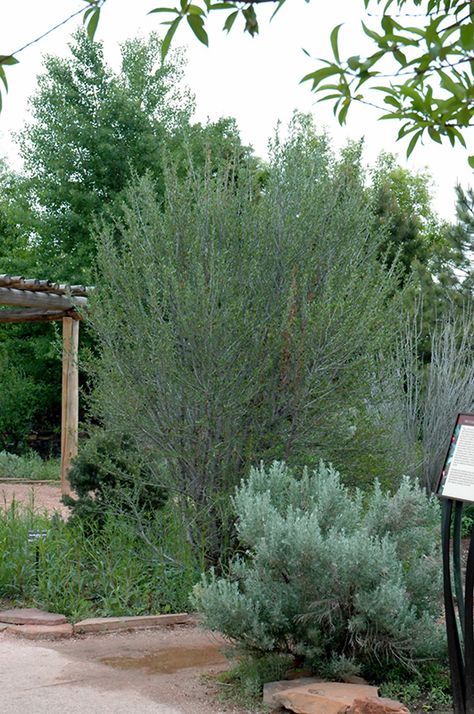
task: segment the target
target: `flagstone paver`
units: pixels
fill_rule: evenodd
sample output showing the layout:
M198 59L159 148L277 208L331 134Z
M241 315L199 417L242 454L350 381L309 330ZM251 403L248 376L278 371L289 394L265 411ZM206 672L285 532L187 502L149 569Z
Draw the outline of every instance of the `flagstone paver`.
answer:
M170 614L139 616L130 616L99 618L91 618L77 622L74 626L74 632L81 634L104 632L125 631L143 629L149 629L159 627L186 624L191 624L195 619L187 613L178 613L176 614Z
M49 640L62 639L72 637L73 633L73 626L67 622L62 624L54 625L8 625L6 631L7 634L9 634L31 640Z
M368 685L339 683L335 682L324 682L302 686L289 682L288 689L273 694L273 701L298 714L346 714L355 699L378 698L378 688Z
M16 608L12 609L0 611L0 623L6 623L14 625L35 625L52 626L66 624L68 619L62 614L46 612L36 608Z

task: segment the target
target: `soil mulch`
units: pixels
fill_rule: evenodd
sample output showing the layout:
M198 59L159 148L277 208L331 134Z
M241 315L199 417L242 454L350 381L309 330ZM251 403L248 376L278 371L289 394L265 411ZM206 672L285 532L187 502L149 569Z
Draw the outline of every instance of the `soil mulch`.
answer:
M61 501L61 490L59 482L57 484L45 483L9 483L5 481L0 481L0 508L4 511L8 510L14 501L20 508L31 509L37 513L46 513L50 515L57 513L65 518L69 515L69 510Z

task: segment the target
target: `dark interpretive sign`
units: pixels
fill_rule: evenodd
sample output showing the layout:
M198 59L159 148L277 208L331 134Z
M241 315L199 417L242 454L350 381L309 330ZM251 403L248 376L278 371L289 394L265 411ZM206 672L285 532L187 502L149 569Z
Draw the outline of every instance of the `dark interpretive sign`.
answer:
M469 548L463 578L463 563L461 543L463 510L465 503L474 503L474 414L458 414L438 484L437 493L441 498L442 531L443 587L444 592L445 618L453 700L453 714L474 714L474 528L471 532Z
M474 414L459 414L456 421L450 444L439 481L437 492L440 497L452 499L457 501L474 502Z

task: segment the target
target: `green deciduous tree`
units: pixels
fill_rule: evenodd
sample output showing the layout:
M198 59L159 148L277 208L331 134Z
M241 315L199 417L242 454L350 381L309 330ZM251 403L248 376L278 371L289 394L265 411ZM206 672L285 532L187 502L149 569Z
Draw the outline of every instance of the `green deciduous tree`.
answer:
M0 451L19 451L25 447L26 437L30 429L38 408L38 385L30 378L22 372L21 367L15 367L14 360L9 360L0 341Z
M45 70L38 80L38 89L31 101L33 120L20 134L20 144L28 179L26 184L34 214L31 228L35 234L36 258L43 274L76 282L88 282L95 251L91 230L93 221L107 210L114 210L115 203L132 176L139 177L148 172L153 178L157 195L163 195L163 167L167 158L178 164L180 173L186 174L191 158L196 171L209 162L216 166L234 152L241 159L249 156L249 150L242 146L235 122L228 119L202 126L189 123L194 100L182 83L183 58L179 52L162 64L160 52L162 44L154 34L146 40L128 40L122 47L122 65L119 73L113 72L104 62L101 44L92 42L84 32L78 32L70 46L70 58L47 57Z
M192 103L187 93L180 90L182 60L176 56L167 64L162 64L160 58L160 41L153 35L146 41L130 40L122 47L122 68L120 74L113 73L104 63L101 45L90 40L85 33L79 32L70 46L71 58L48 57L45 61L45 72L38 78L38 90L31 101L33 120L21 133L20 145L26 168L31 204L37 208L33 225L36 234L37 254L42 270L56 279L73 279L78 282L90 280L90 267L95 252L90 234L91 224L114 200L134 173L152 172L156 182L160 181L166 144L189 117Z
M179 52L163 63L160 54L161 42L153 35L147 40L129 40L122 46L122 68L115 73L105 64L101 45L90 40L84 32L79 32L72 41L68 58L48 57L32 102L32 120L21 133L19 140L25 162L26 176L15 176L2 166L0 173L0 255L3 272L77 283L92 281L91 267L95 256L95 244L91 232L94 221L106 212L118 211L121 193L132 177L151 176L158 199L164 195L163 170L165 163L172 161L178 174L184 178L192 164L194 173L216 171L221 163L251 162L254 169L258 168L249 148L242 145L235 122L230 118L202 125L189 123L194 100L181 83L183 60ZM50 325L5 326L0 331L6 360L18 366L39 388L35 393L39 401L34 410L37 427L40 414L43 428L59 422L60 378L59 347L54 343L55 327ZM81 344L89 342L88 333L82 332Z
M32 254L34 250L29 240L28 227L31 222L31 213L28 203L24 185L20 176L9 170L7 164L0 160L0 260L2 267L2 272L9 272L16 275L23 274L25 269L28 269L33 261Z
M425 314L427 308L431 313L431 323L434 324L440 317L443 311L448 311L453 315L455 309L460 318L465 310L472 308L473 282L474 278L472 264L472 236L473 228L472 213L473 193L470 188L465 191L458 185L456 189L457 197L457 221L451 225L445 224L438 233L433 243L425 278L431 273L431 279L422 281L422 288L421 293L423 297Z
M460 316L471 298L472 286L470 251L471 241L468 228L469 202L468 194L458 188L458 222L454 226L440 219L433 209L432 180L428 172L414 172L400 166L392 154L381 154L371 172L371 184L369 190L369 198L377 226L384 231L386 237L382 247L382 254L388 262L398 261L401 284L409 285L407 292L411 313L415 309L420 309L420 298L422 304L421 353L429 360L432 332L442 315L447 312L452 315L455 308Z
M38 325L19 325L0 325L0 449L23 450L26 445L26 438L35 428L49 429L59 411L59 401L61 377L61 364L55 338L55 328L52 324ZM32 268L36 263L36 247L30 236L31 214L24 183L21 177L1 165L0 173L0 271L16 275L31 275Z
M28 435L33 431L48 431L59 427L61 377L61 363L59 341L55 342L55 327L51 325L0 325L0 391L2 395L0 403L2 413L0 423L2 448L19 451L25 448Z
M430 185L431 179L427 173L414 173L400 166L393 155L384 152L379 157L373 170L370 197L376 221L387 233L385 249L387 257L390 263L397 258L402 269L402 280L407 279L420 264L427 262L440 232L440 227L431 205Z

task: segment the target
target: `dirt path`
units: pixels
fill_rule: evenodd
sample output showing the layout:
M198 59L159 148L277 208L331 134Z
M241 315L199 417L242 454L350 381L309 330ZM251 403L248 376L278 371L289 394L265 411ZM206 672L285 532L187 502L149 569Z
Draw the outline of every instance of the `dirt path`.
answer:
M91 636L59 642L26 642L5 634L0 634L0 711L4 714L75 714L215 714L222 712L239 712L218 703L215 684L202 677L203 674L215 674L227 668L227 662L221 651L224 642L212 634L188 626L156 631Z
M61 503L61 491L59 483L55 484L33 483L35 484L7 483L4 481L0 481L0 507L4 510L10 507L13 501L26 507L32 508L37 512L46 512L51 515L55 512L59 512L62 516L66 517L69 513L69 509Z

